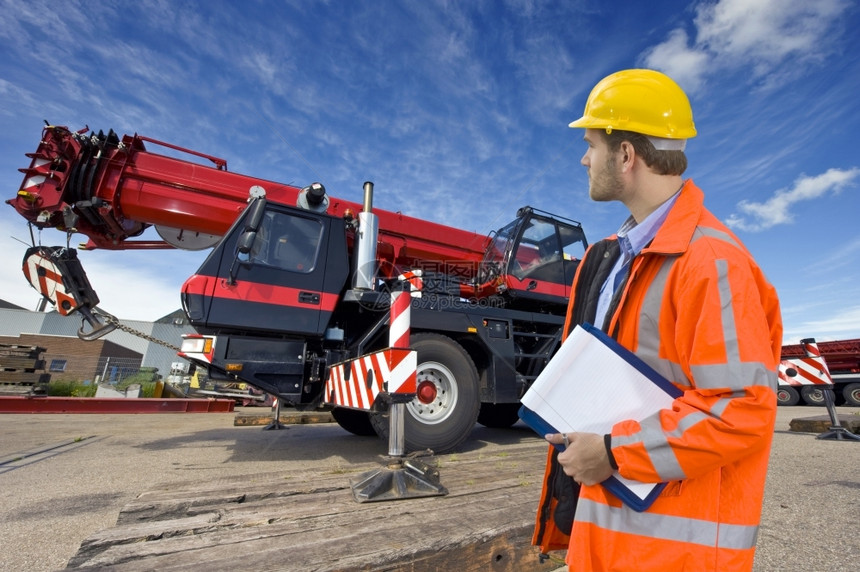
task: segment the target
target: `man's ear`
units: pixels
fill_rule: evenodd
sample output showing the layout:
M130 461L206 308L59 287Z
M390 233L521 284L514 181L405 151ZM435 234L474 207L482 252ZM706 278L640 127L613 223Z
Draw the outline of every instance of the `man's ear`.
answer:
M629 141L622 141L619 148L619 154L621 161L622 170L629 170L632 166L636 156L635 148L633 146Z

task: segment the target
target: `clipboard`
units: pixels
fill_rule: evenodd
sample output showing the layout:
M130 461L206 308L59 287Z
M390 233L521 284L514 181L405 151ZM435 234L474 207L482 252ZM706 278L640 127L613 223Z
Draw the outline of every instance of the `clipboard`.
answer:
M520 418L538 434L577 432L609 433L614 423L627 419L642 419L662 409L671 407L672 402L684 393L638 357L590 323L575 327L560 349L541 373L521 400ZM665 483L643 483L626 479L616 472L601 484L631 508L639 512L646 510L664 489ZM612 390L608 391L594 380L612 378ZM564 445L555 445L560 451Z

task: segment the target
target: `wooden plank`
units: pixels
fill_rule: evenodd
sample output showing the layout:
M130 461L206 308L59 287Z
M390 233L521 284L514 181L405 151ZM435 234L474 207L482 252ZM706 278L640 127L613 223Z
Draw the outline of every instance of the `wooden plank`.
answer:
M296 411L282 410L279 418L281 423L286 424L304 424L327 423L333 423L334 420L330 412L324 411ZM234 426L265 426L272 422L274 416L273 413L265 408L261 408L261 412L240 412L235 415L234 422Z
M235 570L238 558L242 569L266 570L353 571L461 570L466 572L547 570L549 566L539 564L537 549L529 545L547 448L537 440L510 446L497 455L483 455L480 450L437 457L442 484L450 491L447 496L364 503L354 501L350 481L357 480L362 473L379 467L378 462L358 464L349 473L300 470L217 480L144 494L123 509L114 528L99 532L86 540L69 563L69 568L119 566L124 570L182 569Z
M488 570L491 563L498 569L522 570L524 562L536 556L513 548L516 543L526 547L530 530L511 516L534 507L534 500L529 498L527 508L512 501L507 490L484 498L473 497L467 508L461 503L456 512L460 517L443 508L432 510L426 502L396 501L387 505L362 505L361 509L319 513L319 502L302 502L285 516L282 506L260 511L252 510L242 518L213 511L170 521L171 526L157 526L150 522L137 527L137 537L130 542L122 536L104 539L110 548L86 563L99 566L134 563L134 570L160 569L177 564L219 569L232 566L237 554L243 554L242 563L248 569L272 569L289 565L289 570L345 570L406 569L418 562L433 563L435 569ZM334 500L350 503L347 492ZM489 520L498 523L490 527L475 525ZM466 518L467 512L481 518ZM504 519L499 521L498 512L503 512ZM407 512L402 505L412 503ZM500 565L507 561L517 566Z
M818 416L792 419L790 422L790 431L795 432L799 432L822 433L828 431L833 425L829 415L822 415ZM842 414L837 414L840 425L850 432L860 434L860 416L856 415Z

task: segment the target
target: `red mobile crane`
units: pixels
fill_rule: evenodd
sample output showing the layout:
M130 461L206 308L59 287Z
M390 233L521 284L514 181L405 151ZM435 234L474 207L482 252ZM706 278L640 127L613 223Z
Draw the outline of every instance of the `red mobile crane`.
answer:
M804 343L783 346L782 351L777 396L779 405L797 405L801 400L810 405L825 406L825 397L821 387L832 382L835 394L842 396L846 405L860 406L860 338L836 341L824 341L816 343L818 351L825 362L827 371L822 370L820 362L808 356Z
M229 172L225 160L141 136L97 133L47 125L16 196L7 201L34 226L84 234L89 238L83 249L212 248L196 273L182 285L181 305L198 333L184 338L180 355L208 371L211 378L245 382L299 408L329 407L338 424L354 433L387 435L389 403L406 401L405 444L408 450L449 450L464 442L476 421L495 428L512 425L516 420L519 399L558 347L571 280L587 243L580 223L528 207L519 208L515 219L488 237L396 213L372 208L373 183L365 183L362 203L329 197L319 182L301 188ZM83 317L80 337L93 340L113 328L110 315L97 308L98 300L72 248L33 246L24 257L24 272L32 284L64 314L79 312ZM417 282L423 281L422 297L412 299L410 351L398 352L388 346L389 308L392 292ZM147 143L211 162L212 166L151 152ZM164 241L134 240L152 225ZM85 333L84 320L93 330Z

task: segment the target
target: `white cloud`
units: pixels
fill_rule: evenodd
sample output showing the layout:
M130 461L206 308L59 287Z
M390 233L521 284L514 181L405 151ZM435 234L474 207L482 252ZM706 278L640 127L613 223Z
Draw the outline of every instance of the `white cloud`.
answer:
M736 61L751 60L760 74L769 70L764 65L777 63L791 56L795 58L815 57L821 42L832 22L849 5L843 0L818 0L814 2L786 2L782 0L722 0L715 4L704 4L699 8L695 22L698 29L697 44L705 46L718 57Z
M40 297L36 291L29 285L21 270L23 257L28 245L18 241L27 238L24 234L16 233L16 238L10 237L6 227L0 236L0 262L3 270L0 274L0 298L8 302L22 307L29 310L35 309Z
M812 337L818 341L825 341L860 338L860 305L841 309L833 315L819 319L805 321L786 329L783 338L783 344L798 343L800 339Z
M860 174L860 168L855 167L847 170L837 169L830 169L823 174L814 177L802 176L796 180L793 188L787 190L783 189L779 190L770 198L763 202L742 201L736 205L741 214L733 213L725 222L730 227L751 232L760 231L781 224L792 223L793 215L790 208L797 203L818 198L830 192L838 193L851 184Z
M698 5L694 21L695 37L690 46L687 31L680 27L673 30L665 41L646 51L641 58L645 66L664 71L692 94L703 88L708 75L718 74L720 70L752 70L751 78L758 79L767 76L767 83L771 85L781 83L777 78L798 73L806 63L821 61L832 48L834 39L839 35L832 33L841 16L851 5L845 0L818 0L814 2L786 2L782 0L721 0L715 3L704 2ZM779 67L786 66L781 74Z
M644 56L645 67L659 69L671 77L688 92L697 92L704 82L704 76L707 71L710 55L700 49L688 47L689 36L682 28L672 31L666 41L650 49Z
M256 78L267 92L282 95L287 91L284 82L285 74L282 72L281 67L291 67L289 59L282 56L277 58L277 61L268 53L259 50L255 50L250 53L245 55L242 61L243 66L253 78Z

